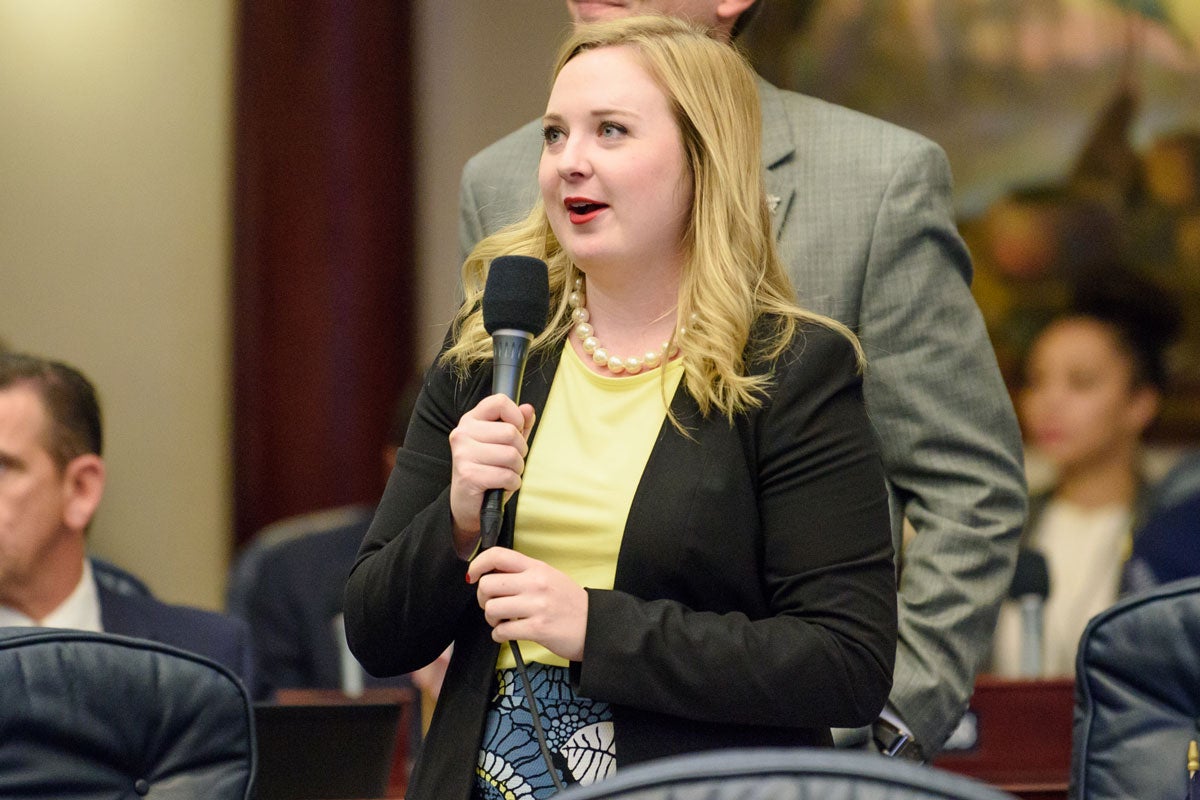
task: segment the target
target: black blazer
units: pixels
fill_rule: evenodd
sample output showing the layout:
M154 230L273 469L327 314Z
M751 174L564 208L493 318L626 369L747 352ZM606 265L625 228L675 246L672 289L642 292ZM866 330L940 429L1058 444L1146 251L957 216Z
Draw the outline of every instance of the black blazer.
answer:
M612 703L618 766L679 753L727 747L829 745L829 726L862 726L877 717L890 689L896 641L896 584L883 470L863 404L851 346L843 337L821 326L808 325L776 363L752 365L756 371L774 371L773 385L762 407L734 418L701 418L694 400L680 385L671 407L690 432L688 437L664 421L630 508L612 590L590 589L584 661L571 667L580 695ZM450 454L447 437L461 415L492 391L490 363L461 380L436 363L428 372L403 448L347 586L346 617L349 644L367 669L380 675L410 671L431 661L453 640L455 649L423 753L409 785L409 800L468 798L498 652L452 544L449 504ZM521 399L542 409L556 370L559 348L531 356ZM510 543L519 492L508 502L501 543Z
M294 688L338 689L342 684L340 644L332 626L333 619L341 612L346 579L368 529L371 513L364 507L362 517L347 524L325 529L315 528L288 540L272 544L259 553L254 583L244 600L243 617L250 627L259 679L271 690ZM412 682L405 676L377 680L368 676L363 683L368 687L408 687Z

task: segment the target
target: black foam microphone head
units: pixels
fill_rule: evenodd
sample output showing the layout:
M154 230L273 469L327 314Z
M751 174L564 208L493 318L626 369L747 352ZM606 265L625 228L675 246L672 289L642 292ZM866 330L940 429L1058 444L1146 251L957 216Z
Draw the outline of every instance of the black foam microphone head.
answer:
M486 279L482 308L485 329L490 335L501 329L513 329L538 335L546 327L549 311L549 295L547 266L543 260L527 256L507 255L492 260Z
M1032 595L1044 598L1048 596L1050 589L1050 580L1046 558L1042 553L1034 549L1022 547L1018 551L1015 571L1008 594L1010 598L1015 599Z

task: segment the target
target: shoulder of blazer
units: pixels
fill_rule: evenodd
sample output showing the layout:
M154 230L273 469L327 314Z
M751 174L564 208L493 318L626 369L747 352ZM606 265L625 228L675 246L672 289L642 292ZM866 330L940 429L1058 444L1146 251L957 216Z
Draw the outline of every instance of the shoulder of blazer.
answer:
M760 405L737 415L735 422L750 445L763 434L764 419L776 417L782 409L800 410L795 404L799 400L807 407L810 397L817 398L824 394L823 386L830 380L840 383L849 377L844 370L853 368L854 354L851 342L841 333L820 323L802 321L798 323L793 338L781 352L772 357L754 355L754 342L761 341L773 319L768 316L756 320L746 352L746 374L767 376L769 380ZM854 379L861 381L861 373Z
M771 358L754 356L754 349L757 343L767 336L775 319L774 315L763 315L754 324L745 353L747 374L756 375L771 373L781 368L787 369L804 360L806 352L815 347L815 354L822 358L822 364L827 363L825 359L831 356L848 361L853 359L853 350L851 342L840 331L815 321L798 320L793 338L779 354Z
M779 88L760 78L758 82L763 123L763 163L769 170L788 161L787 156L796 151L814 155L829 154L831 150L862 152L878 151L882 147L895 152L903 152L911 148L937 148L936 144L921 134L882 119L814 97ZM845 143L847 131L854 131L855 148L847 148Z

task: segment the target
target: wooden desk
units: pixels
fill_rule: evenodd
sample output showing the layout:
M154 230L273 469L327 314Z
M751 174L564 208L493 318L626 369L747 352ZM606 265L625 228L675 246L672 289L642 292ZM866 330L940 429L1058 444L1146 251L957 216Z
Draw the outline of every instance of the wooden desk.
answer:
M401 706L392 766L388 783L387 798L403 798L406 792L408 776L411 768L410 757L412 750L410 733L415 723L414 716L417 712L417 695L415 690L407 688L366 688L359 696L351 697L338 690L300 689L281 689L276 692L276 702L281 704L304 705L340 703L395 703Z
M1012 680L983 675L977 679L968 714L973 716L976 734L974 744L969 749L943 752L933 760L934 766L980 779L1027 800L1066 799L1070 764L1074 694L1073 678Z

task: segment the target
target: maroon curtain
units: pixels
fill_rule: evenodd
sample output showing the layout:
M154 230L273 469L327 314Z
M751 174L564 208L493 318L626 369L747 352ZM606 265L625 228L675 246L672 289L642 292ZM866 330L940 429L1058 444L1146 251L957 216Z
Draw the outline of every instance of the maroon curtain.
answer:
M235 536L240 543L265 524L290 515L347 503L377 501L383 483L381 458L392 402L413 368L415 291L413 127L410 3L399 0L244 0L240 7L237 57L234 297L234 420Z

